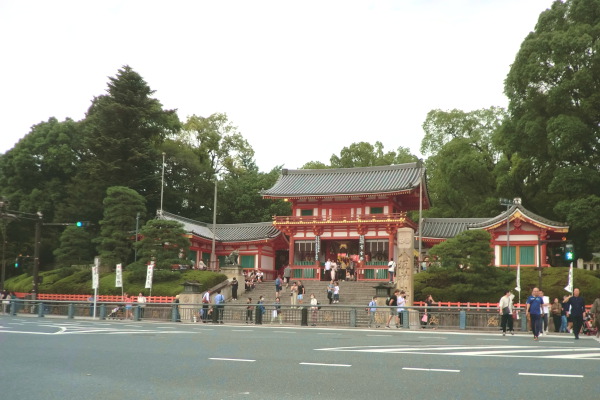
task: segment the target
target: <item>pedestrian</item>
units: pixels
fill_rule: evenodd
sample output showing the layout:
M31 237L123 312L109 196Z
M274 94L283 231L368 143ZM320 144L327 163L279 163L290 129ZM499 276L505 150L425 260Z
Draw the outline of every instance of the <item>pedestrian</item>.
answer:
M6 290L4 290L1 295L2 303L2 310L3 314L7 314L8 312L9 307L10 303L10 295L8 291Z
M275 280L275 297L279 297L280 292L282 289L282 280L280 275L279 274Z
M367 311L369 315L369 321L368 328L372 328L375 322L375 318L377 310L377 296L373 296L371 301L370 301L368 306ZM376 325L376 329L380 327L380 325Z
M239 283L235 277L232 278L231 287L231 294L233 302L238 300L238 296L237 291L238 293L238 287Z
M539 336L542 329L541 319L542 315L543 298L539 296L539 290L536 286L532 291L532 294L528 298L526 302L526 314L529 318L531 327L533 332L534 340L538 341Z
M331 304L333 303L333 296L334 286L334 282L335 281L331 280L328 285L327 288L327 297L330 305Z
M125 310L126 312L125 319L133 319L133 315L132 311L133 307L133 301L131 297L126 293L124 294Z
M284 275L283 273L284 279L285 284L286 286L286 290L289 286L289 284L291 276L291 272L292 270L289 264L287 264L284 269Z
M399 295L397 297L397 322L396 327L400 329L403 325L403 316L404 308L406 304L406 298L405 291L401 291Z
M562 319L562 306L558 298L555 298L551 306L550 311L552 315L554 327L554 332L558 333L562 323L561 321Z
M580 296L580 292L579 288L575 288L573 292L573 296L568 300L569 306L569 315L571 316L573 323L573 331L575 339L579 339L579 335L583 324L583 317L585 313L585 303L583 297Z
M207 323L209 315L209 307L211 290L207 290L203 295L202 300L202 319L203 323Z
M294 309L296 308L298 291L298 287L296 282L294 281L291 287L290 292L291 308Z
M142 292L141 291L138 295L137 300L139 312L139 317L140 319L144 317L144 313L147 301L146 297L144 296Z
M217 295L215 296L215 300L217 316L217 323L222 324L224 323L223 320L225 297L221 294L221 290L220 289L216 291Z
M507 325L508 327L508 331L514 336L513 324L513 320L512 316L513 308L512 299L510 290L506 290L504 294L501 298L498 305L499 312L501 316L501 321L502 335L505 336L507 331Z
M275 319L279 319L280 326L282 323L282 314L281 309L280 298L276 297L272 314L271 323L272 324Z
M422 328L424 329L428 324L431 325L433 324L432 319L431 311L431 307L436 303L433 298L431 294L429 294L425 300L426 306L423 317L421 319Z
M257 304L256 317L255 323L258 325L262 325L263 314L265 313L264 300L264 296L260 296Z
M303 299L305 292L305 287L303 286L301 281L298 281L298 285L297 286L298 292L297 296L298 304L303 304Z
M389 279L389 283L393 283L394 279L394 275L396 270L396 264L392 257L390 260L388 264L388 271Z
M176 295L175 298L174 302L175 308L174 306L175 312L175 318L176 322L181 322L179 306L180 299L180 295Z
M389 299L386 305L390 306L389 310L389 314L388 319L386 324L386 328L390 329L390 323L392 319L397 317L397 312L396 307L398 303L398 296L401 290L397 289L396 289L393 294Z
M312 326L316 326L318 315L319 304L314 294L310 294L311 301L310 299L312 318Z
M590 310L590 314L592 314L594 323L594 325L596 328L596 340L600 341L600 298L596 298Z
M252 298L249 297L247 300L246 315L246 321L245 319L246 324L253 323L253 313L254 307L252 304Z
M339 295L340 287L339 289L339 284L336 280L336 282L334 282L333 295L333 303L339 303Z
M570 296L566 295L564 297L563 295L563 300L561 303L562 307L561 322L561 327L558 332L562 332L566 333L570 332L569 324L570 324L569 318L567 317L569 306L568 301L570 297Z
M326 281L327 280L333 280L333 278L331 276L331 259L330 261L329 257L325 263L325 273L324 273Z
M547 335L548 333L549 318L550 308L550 300L548 296L544 296L544 294L542 290L539 291L539 296L542 297L544 305L542 307L542 314L543 332L540 333L540 337L543 334Z
M93 294L87 299L90 304L89 312L89 316L92 317L94 316L94 301L95 297Z

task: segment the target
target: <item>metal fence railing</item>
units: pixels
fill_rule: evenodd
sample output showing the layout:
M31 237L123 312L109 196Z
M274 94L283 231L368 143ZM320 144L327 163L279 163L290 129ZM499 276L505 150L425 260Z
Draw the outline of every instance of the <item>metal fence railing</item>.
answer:
M233 304L229 303L219 306L214 304L148 303L144 306L134 305L128 309L124 303L106 302L97 302L95 311L93 303L86 302L33 300L12 299L6 307L6 312L11 315L23 315L27 314L40 317L52 317L74 319L83 319L92 317L111 320L133 320L168 321L189 323L198 322L248 324L279 324L303 326L313 325L331 327L350 327L365 328L369 325L371 317L367 307L335 305L320 305L316 307L309 305L293 307L283 305L263 304L264 312L260 313L259 304ZM500 330L500 317L497 308L477 309L468 309L456 307L405 307L399 319L396 307L379 306L374 313L374 324L382 327L386 325L391 315L390 326L394 328L399 321L402 329L434 329L459 330L496 331ZM517 311L518 319L513 319L514 330L523 332L528 329L523 308ZM423 321L423 316L427 310L427 322Z

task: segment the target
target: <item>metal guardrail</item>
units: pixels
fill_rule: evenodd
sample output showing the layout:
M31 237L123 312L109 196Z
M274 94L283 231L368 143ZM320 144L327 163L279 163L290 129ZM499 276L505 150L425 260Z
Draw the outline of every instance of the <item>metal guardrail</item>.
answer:
M147 303L145 307L134 305L128 310L123 303L105 302L97 302L96 309L88 302L50 301L12 299L5 311L14 316L29 314L39 317L50 317L74 319L89 319L95 316L97 319L166 321L190 323L271 324L279 324L303 326L313 325L331 327L350 327L365 328L369 326L371 318L368 306L322 305L315 307L308 304L292 307L288 305L279 305L279 313L273 313L277 310L273 304L263 304L265 312L259 315L259 304L225 304L221 306L214 304L183 304ZM467 309L459 307L405 307L401 314L401 329L434 329L457 330L499 331L500 327L500 317L497 308L479 309ZM386 327L389 316L393 316L389 326L396 327L397 320L397 307L377 306L373 320L375 326ZM519 319L513 320L514 330L523 332L527 331L527 322L523 309L518 309ZM429 310L427 322L421 321L426 310Z

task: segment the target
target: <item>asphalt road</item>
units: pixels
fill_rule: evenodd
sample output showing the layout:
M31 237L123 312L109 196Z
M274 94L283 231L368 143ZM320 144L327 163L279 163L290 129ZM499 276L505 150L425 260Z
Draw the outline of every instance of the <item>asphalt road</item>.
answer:
M600 343L586 336L577 341L571 336L557 335L546 336L536 343L530 335L507 336L462 332L347 329L331 329L270 326L189 324L113 321L91 321L0 316L0 397L25 399L353 399L390 398L421 399L598 399L600 395Z

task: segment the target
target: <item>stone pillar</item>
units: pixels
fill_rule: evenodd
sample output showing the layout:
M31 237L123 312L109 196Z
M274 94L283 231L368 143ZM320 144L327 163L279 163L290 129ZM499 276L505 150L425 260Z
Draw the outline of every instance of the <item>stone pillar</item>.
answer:
M199 322L198 314L201 304L202 294L200 290L200 284L197 282L187 282L187 281L182 284L184 287L184 291L179 296L179 309L181 321L190 322L194 321L194 316L196 316L196 322Z
M412 306L414 300L413 277L414 231L409 227L404 228L399 228L397 232L397 254L396 287L401 290L405 291L406 295L406 306Z

